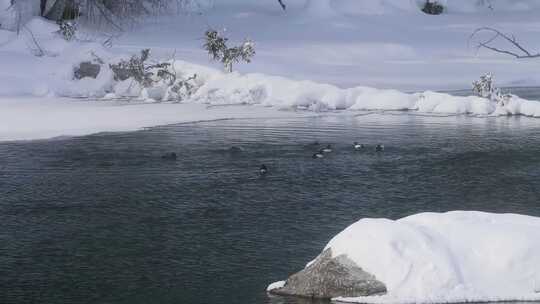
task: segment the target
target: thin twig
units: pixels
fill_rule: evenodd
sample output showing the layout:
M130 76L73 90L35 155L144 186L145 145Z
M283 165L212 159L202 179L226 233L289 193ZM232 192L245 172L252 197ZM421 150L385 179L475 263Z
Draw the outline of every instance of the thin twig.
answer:
M92 3L94 7L96 7L103 18L110 24L114 27L121 31L123 30L122 27L117 24L108 16L106 11L109 11L105 8L101 7L101 5L100 4L96 2L97 3Z
M37 48L37 52L38 51L35 55L38 57L41 57L45 55L45 52L39 44L36 38L31 30L25 25L22 27L27 30L30 35L31 38L34 44Z
M477 49L484 48L490 50L494 52L505 54L512 56L518 59L531 58L540 58L540 53L533 54L519 43L514 35L509 36L503 33L496 29L489 27L482 27L477 29L471 34L469 38L469 42L476 37L479 33L484 32L489 32L493 35L487 40L478 42ZM502 49L494 46L492 43L499 39L509 42L513 48L518 49L515 51Z

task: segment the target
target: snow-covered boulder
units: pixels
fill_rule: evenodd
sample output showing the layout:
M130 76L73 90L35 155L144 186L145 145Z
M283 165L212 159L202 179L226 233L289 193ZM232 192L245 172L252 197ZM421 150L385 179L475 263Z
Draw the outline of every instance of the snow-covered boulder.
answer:
M447 213L422 213L397 220L381 219L363 219L353 224L334 237L324 249L323 253L331 250L331 258L345 257L364 271L372 275L387 288L387 294L376 296L349 296L345 294L334 297L341 302L378 303L444 303L498 301L540 301L540 218L513 214L496 214L477 212L456 211ZM271 285L271 290L278 290L285 288L287 283Z
M332 251L329 247L316 260L311 263L303 270L291 276L284 284L278 285L274 285L269 291L274 294L318 298L332 298L340 296L355 297L383 294L387 291L385 285L379 281L372 275L366 272L359 267L345 255L340 255L336 257L332 257Z
M82 61L74 70L74 75L75 79L79 79L79 80L86 77L96 79L99 74L101 69L101 65L97 63L94 63L90 61Z

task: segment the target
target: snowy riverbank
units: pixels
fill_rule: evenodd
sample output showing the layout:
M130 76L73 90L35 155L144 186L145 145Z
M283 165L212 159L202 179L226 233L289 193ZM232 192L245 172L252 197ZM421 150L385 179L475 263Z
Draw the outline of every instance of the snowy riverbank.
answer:
M460 97L424 90L428 88L466 88L483 73L494 72L498 84L535 84L540 60L519 61L505 56L483 53L479 56L466 47L466 40L475 27L486 25L501 25L527 40L537 34L536 19L538 6L530 1L520 1L520 6L499 0L495 10L478 9L464 1L450 4L447 15L429 16L414 9L413 2L391 1L372 1L360 4L347 1L313 2L307 7L300 1L287 1L288 7L286 13L273 1L257 4L239 1L232 3L215 1L213 9L207 8L200 13L150 20L114 39L111 49L102 46L103 35L83 29L79 40L67 42L58 35L56 24L40 18L31 19L18 34L0 28L0 140L33 139L64 135L80 135L103 131L122 131L158 125L216 118L215 112L205 110L208 105L258 105L254 109L247 107L237 108L231 113L224 110L217 117L245 117L263 110L279 115L293 111L326 112L338 110L353 111L411 111L428 114L491 116L522 115L540 118L540 103L513 96L503 104L472 96ZM196 74L194 93L180 104L160 102L166 88L141 89L135 81L114 81L109 64L139 53L142 48L151 48L152 60L170 60L174 52L176 60L169 61L180 78L186 79ZM240 72L222 73L201 48L201 35L210 26L227 29L227 33L235 42L249 36L256 41L257 54L253 63L234 66ZM96 57L104 62L97 78L74 79L74 71L82 61L97 61ZM404 89L422 88L413 94L384 87ZM135 101L118 103L118 99Z
M134 81L114 82L109 69L104 69L96 79L86 78L79 80L72 80L73 64L65 63L66 68L57 70L48 77L35 73L36 84L33 88L30 80L21 82L17 78L7 79L17 83L4 89L33 91L33 97L10 96L0 98L0 140L38 139L64 135L81 135L105 131L126 131L159 125L227 118L242 118L268 116L307 115L332 112L338 110L353 113L360 111L403 111L430 114L490 116L521 115L540 118L540 102L528 100L513 96L503 104L474 96L462 97L429 91L408 94L395 90L384 90L366 87L355 87L344 89L328 84L293 80L282 77L257 74L224 73L215 69L176 60L173 64L178 75L197 75L196 89L190 97L180 103L161 102L150 97L165 95L166 87L156 87L151 90L139 88ZM55 57L54 61L62 61ZM41 81L39 77L47 80Z
M509 56L476 50L474 42L469 45L469 36L477 27L490 26L514 35L533 52L540 48L536 38L540 30L538 26L538 4L535 0L513 1L497 1L495 9L475 9L469 1L451 1L451 10L445 15L429 16L411 8L411 1L385 1L377 0L361 1L333 0L326 12L316 7L305 10L303 0L288 0L288 10L283 12L276 1L254 1L242 0L230 1L216 0L214 8L198 13L170 17L166 16L148 20L113 39L109 52L117 56L126 56L137 53L144 48L150 48L155 56L162 59L170 58L174 53L176 58L201 65L219 68L219 64L212 63L201 48L203 33L210 27L225 31L232 42L249 38L255 41L257 54L251 64L236 65L235 69L242 73L259 73L281 76L296 80L308 80L335 85L342 88L361 85L379 88L390 88L405 91L462 89L470 87L471 82L486 73L494 73L499 86L539 86L538 72L540 60L518 60ZM52 43L48 36L57 29L56 25L45 26L30 23L27 27L32 31L42 47L52 55L58 55L63 48L71 48L70 56L36 57L29 51L35 46L27 30L20 31L22 39L16 42L13 33L0 29L0 95L30 94L33 90L21 88L21 83L30 86L53 81L46 76L60 73L68 65L74 63L65 60L84 55L91 49L99 55L103 55L97 47L104 37L93 33L82 36L96 41L95 45L80 46L76 43Z
M337 110L353 115L359 111L402 111L428 114L491 116L521 115L540 118L540 102L522 99L514 95L503 105L475 96L462 97L429 91L409 94L394 90L382 90L366 87L357 87L344 89L331 85L305 81L296 81L281 77L258 74L228 74L212 69L176 60L174 66L177 71L186 75L197 74L198 88L190 98L181 103L161 102L148 98L149 93L139 89L131 96L125 96L125 83L115 83L107 75L93 79L73 80L69 78L53 78L52 85L42 83L33 89L39 96L27 97L0 97L0 140L18 140L41 139L65 135L72 136L108 131L129 131L152 126L229 118L284 117L295 115L314 115L333 112ZM155 87L153 94L163 95L160 89Z
M0 98L0 141L47 139L62 136L77 136L105 132L135 131L143 128L163 125L229 119L261 119L297 117L317 115L313 113L301 113L290 111L279 111L275 109L264 107L232 106L228 107L212 106L201 104L174 104L170 103L158 104L117 102L119 101L80 100L52 98Z
M540 295L540 229L540 218L511 214L497 214L457 211L442 214L434 213L422 213L394 221L385 219L363 219L350 226L333 238L324 249L331 249L332 257L345 256L386 285L388 291L385 295L351 298L335 298L340 302L377 303L447 303L501 301L540 301ZM282 287L284 283L274 283L268 288L273 289Z

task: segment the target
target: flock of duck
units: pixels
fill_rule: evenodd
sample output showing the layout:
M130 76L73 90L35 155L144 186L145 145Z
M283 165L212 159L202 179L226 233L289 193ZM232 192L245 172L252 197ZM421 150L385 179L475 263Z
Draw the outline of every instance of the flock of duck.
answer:
M316 159L324 158L326 154L333 152L332 146L329 143L326 147L322 148L311 156ZM178 156L175 152L171 152L163 155L162 158L168 160L176 160ZM366 146L357 142L353 142L353 149L356 151L360 151L366 149ZM268 173L268 167L264 164L262 164L259 169L259 174L264 175ZM375 147L375 152L384 152L384 145L378 143ZM314 144L319 145L318 142Z
M315 158L323 158L325 154L330 153L333 151L332 147L329 143L325 148L320 149L318 152L314 153L312 157ZM366 147L362 144L357 143L359 142L354 142L353 145L354 150L358 151L366 149L364 148ZM374 147L376 152L380 152L384 151L384 145L380 144L378 144Z
M333 152L333 148L329 143L326 147L322 148L317 152L313 154L312 158L317 159L324 158L326 153L327 154ZM365 145L359 143L354 141L353 146L354 150L358 151L366 149ZM259 170L260 175L264 175L268 173L268 169L266 165L262 164ZM384 145L378 143L375 147L375 151L378 152L383 152L384 150Z

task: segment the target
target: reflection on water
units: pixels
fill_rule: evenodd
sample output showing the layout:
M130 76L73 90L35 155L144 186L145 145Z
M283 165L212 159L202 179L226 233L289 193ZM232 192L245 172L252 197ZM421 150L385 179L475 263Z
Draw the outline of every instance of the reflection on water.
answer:
M0 303L303 303L307 300L269 298L264 291L268 283L285 278L317 255L332 236L363 216L397 218L424 211L471 210L521 213L540 216L540 119L519 118L434 117L386 113L354 117L340 115L303 119L261 120L236 120L164 127L131 133L103 134L70 139L0 144L0 255ZM333 144L334 152L319 161L310 157L318 148L315 142ZM269 167L270 173L262 178L257 170L262 162ZM354 141L366 144L366 151L356 152L351 148ZM175 151L179 158L175 161L162 159L162 154ZM373 146L378 143L386 145L385 153L374 153Z

